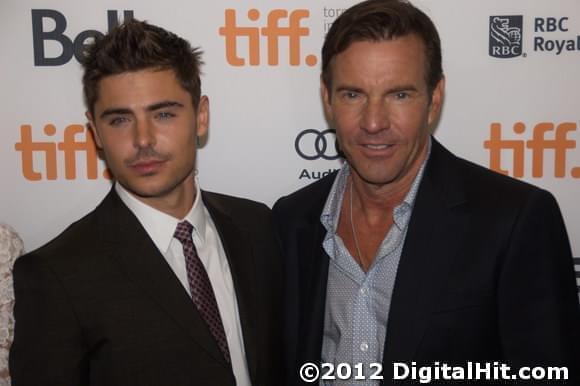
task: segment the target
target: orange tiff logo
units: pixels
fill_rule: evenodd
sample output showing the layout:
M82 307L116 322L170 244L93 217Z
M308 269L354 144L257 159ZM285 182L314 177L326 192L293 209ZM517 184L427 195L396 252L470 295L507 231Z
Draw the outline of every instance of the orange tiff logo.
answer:
M301 62L301 39L310 35L310 29L301 25L301 21L309 17L310 13L308 9L299 9L291 11L280 9L271 10L268 14L265 26L238 26L236 10L232 9L225 9L225 25L219 28L219 34L225 38L226 61L233 66L245 66L248 60L250 66L258 66L261 62L261 38L265 36L267 53L267 63L271 66L279 65L280 50L279 45L280 37L288 38L288 58L290 66L299 66ZM240 38L247 38L247 58L240 57L238 44ZM260 11L256 9L251 9L246 13L249 20L255 22L259 21L261 16ZM315 55L305 55L304 62L309 66L315 66L318 60ZM286 26L281 26L280 20L287 20Z
M63 141L33 141L31 125L24 124L20 126L20 142L15 143L15 150L21 153L22 167L23 176L29 181L38 181L43 179L54 180L58 179L58 153L62 154L64 159L64 177L68 180L75 180L77 176L77 155L80 153L84 154L86 161L86 177L90 180L98 179L98 159L96 146L91 132L82 125L78 124L69 125L64 130ZM44 134L49 137L55 137L57 130L54 124L46 124L43 129ZM34 163L43 157L45 168L41 172ZM103 177L107 179L112 178L106 168L103 173Z
M484 148L489 149L490 159L490 169L515 177L523 177L526 154L531 152L531 165L532 177L537 178L544 176L544 156L547 151L552 151L554 160L553 177L564 178L568 174L574 178L580 178L580 167L577 166L567 169L567 157L568 151L576 149L577 145L575 140L568 138L569 133L577 131L578 125L573 122L567 122L556 124L549 122L543 122L535 125L531 131L531 139L503 139L502 134L502 127L500 123L492 123L490 127L490 138L484 142ZM511 152L513 165L511 170L502 169L502 155L507 151ZM514 133L520 135L526 133L527 127L523 122L516 122L512 128Z

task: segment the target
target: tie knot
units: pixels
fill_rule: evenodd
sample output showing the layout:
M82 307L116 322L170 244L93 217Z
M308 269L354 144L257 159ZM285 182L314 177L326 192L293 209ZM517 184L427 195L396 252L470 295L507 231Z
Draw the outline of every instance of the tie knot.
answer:
M193 242L192 235L193 225L189 222L186 220L179 223L175 231L174 236L177 239L183 244L187 242Z

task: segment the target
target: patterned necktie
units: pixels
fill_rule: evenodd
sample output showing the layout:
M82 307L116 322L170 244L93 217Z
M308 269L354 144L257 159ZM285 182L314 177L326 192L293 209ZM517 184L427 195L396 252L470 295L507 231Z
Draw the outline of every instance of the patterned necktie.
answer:
M182 243L185 259L188 279L191 295L193 302L205 321L211 333L215 339L227 362L230 363L230 356L226 336L215 296L208 276L204 266L199 257L193 242L192 235L193 225L187 221L183 221L177 225L174 237Z

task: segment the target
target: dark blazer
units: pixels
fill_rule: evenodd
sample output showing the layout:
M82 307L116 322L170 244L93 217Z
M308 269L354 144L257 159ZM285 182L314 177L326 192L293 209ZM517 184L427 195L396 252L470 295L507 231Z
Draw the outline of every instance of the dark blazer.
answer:
M568 365L571 373L579 370L580 316L570 246L558 206L551 194L533 186L490 171L454 156L433 139L432 151L416 199L398 270L390 309L383 361L384 384L392 384L393 362L432 364L436 361L466 365L466 361L500 361L513 366ZM273 208L274 218L285 257L287 288L285 304L288 385L299 385L297 368L305 362L320 363L329 259L321 244L326 232L319 219L336 174L332 174L278 201Z
M113 190L95 210L74 224L47 245L19 259L14 267L15 305L15 337L10 356L10 368L14 386L86 386L145 386L235 385L232 367L226 363L207 327L185 290L138 220ZM237 298L247 361L252 385L276 385L280 375L280 335L282 282L281 261L272 231L270 211L264 204L203 191L203 200L219 232L230 266Z

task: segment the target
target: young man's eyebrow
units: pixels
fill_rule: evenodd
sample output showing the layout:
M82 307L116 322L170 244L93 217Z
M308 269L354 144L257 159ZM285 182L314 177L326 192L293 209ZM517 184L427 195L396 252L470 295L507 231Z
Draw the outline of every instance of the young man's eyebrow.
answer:
M164 108L173 107L183 107L183 104L179 102L175 101L163 101L151 105L146 108L147 111L153 111Z
M165 108L172 107L183 107L182 103L175 101L160 101L162 102L155 103L146 107L146 111L150 112ZM128 108L118 108L115 107L104 110L100 115L100 118L104 118L104 117L112 115L133 114L132 110Z
M100 118L103 118L110 115L127 114L132 114L131 110L127 108L117 108L113 107L105 110L100 114Z

